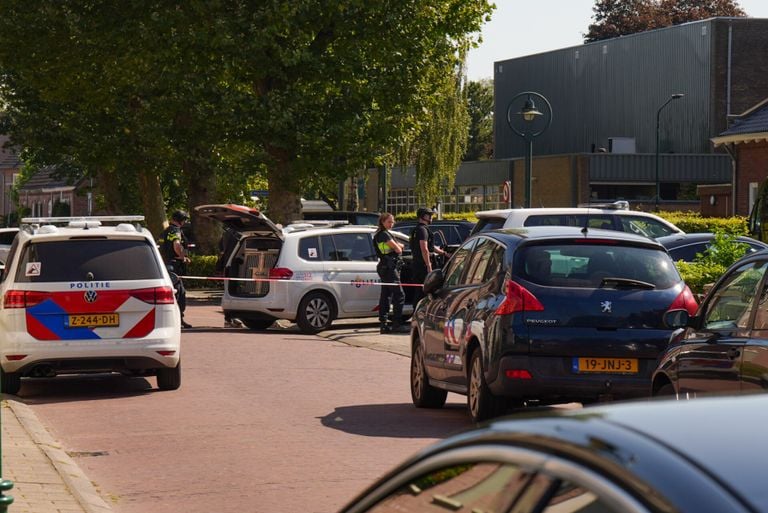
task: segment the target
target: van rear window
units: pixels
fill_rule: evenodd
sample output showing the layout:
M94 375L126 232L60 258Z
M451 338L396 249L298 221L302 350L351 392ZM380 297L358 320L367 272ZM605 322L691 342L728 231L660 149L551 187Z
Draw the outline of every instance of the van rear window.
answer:
M147 241L139 240L102 239L71 239L45 242L33 242L24 247L16 274L16 282L50 282L160 279L163 275L153 249Z

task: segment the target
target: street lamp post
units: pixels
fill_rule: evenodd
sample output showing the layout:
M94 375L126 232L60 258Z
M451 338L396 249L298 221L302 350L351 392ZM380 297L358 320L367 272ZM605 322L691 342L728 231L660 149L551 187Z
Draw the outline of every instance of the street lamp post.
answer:
M533 153L532 149L533 139L545 131L551 123L552 119L552 111L551 106L547 99L537 92L528 91L517 94L510 102L507 109L507 122L511 130L526 141L525 168L525 208L530 208L531 204L532 188L532 157ZM517 113L523 121L522 130L515 126L514 120L518 118L512 118L512 111L516 100L524 97L526 98L522 107ZM539 99L546 107L543 113L538 110L533 99ZM540 117L544 120L543 126L537 129L533 122ZM513 178L511 170L509 179L512 183Z
M656 126L655 157L655 210L659 211L660 189L659 166L659 157L660 159L659 150L660 126L660 113L670 102L681 98L685 95L681 93L673 93L658 109L656 115Z

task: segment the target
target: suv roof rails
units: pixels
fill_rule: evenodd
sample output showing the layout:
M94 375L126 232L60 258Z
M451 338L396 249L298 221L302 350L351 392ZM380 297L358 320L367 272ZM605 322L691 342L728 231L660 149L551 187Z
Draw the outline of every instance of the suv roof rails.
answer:
M289 224L282 229L284 234L323 228L333 228L347 226L350 224L346 221L297 221Z
M619 200L611 203L583 203L576 205L580 208L597 208L619 210L629 210L629 202L624 200Z
M74 222L82 222L97 221L100 223L132 223L144 221L145 217L142 215L125 215L121 216L82 216L60 217L26 217L21 219L21 223L28 224L70 224Z
M20 230L30 234L39 233L58 233L58 227L80 228L86 229L99 227L108 222L110 226L114 226L120 231L127 231L132 230L140 233L143 229L140 224L145 219L143 215L125 215L123 216L94 216L50 217L30 217L22 218L20 224Z

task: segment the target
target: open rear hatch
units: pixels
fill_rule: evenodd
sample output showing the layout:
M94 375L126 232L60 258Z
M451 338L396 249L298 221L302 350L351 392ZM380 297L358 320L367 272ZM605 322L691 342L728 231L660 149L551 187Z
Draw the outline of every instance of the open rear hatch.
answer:
M222 223L225 228L238 233L240 240L236 249L225 264L225 277L237 279L227 282L227 289L232 296L264 297L268 294L270 287L270 272L277 261L284 237L282 230L257 209L235 204L222 204L220 205L200 205L194 209L200 216L216 220Z

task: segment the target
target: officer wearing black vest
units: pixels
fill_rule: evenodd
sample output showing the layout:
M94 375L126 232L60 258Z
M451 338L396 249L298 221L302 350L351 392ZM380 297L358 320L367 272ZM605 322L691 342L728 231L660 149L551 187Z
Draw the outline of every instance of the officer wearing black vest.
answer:
M410 238L410 245L413 257L412 269L413 283L423 284L427 274L433 270L431 256L434 253L445 255L446 254L441 248L434 246L434 236L428 227L431 223L435 211L429 208L422 207L417 210L418 224L411 233ZM413 300L414 309L418 302L423 296L423 289L417 286Z

